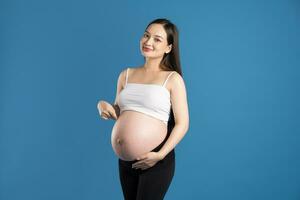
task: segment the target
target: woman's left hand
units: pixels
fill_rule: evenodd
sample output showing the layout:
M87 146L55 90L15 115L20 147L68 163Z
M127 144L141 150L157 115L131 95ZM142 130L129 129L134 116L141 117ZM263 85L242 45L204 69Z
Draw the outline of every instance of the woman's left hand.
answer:
M132 165L132 168L139 169L137 168L142 168L140 169L144 170L153 166L159 161L163 159L161 155L157 152L149 152L143 155L138 157L137 160L140 160L136 162Z

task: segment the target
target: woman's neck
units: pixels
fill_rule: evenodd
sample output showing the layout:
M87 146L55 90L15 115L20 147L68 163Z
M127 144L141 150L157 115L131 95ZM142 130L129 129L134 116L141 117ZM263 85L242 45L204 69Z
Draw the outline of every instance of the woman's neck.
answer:
M144 63L143 68L146 72L150 71L154 72L155 71L162 71L162 69L160 67L161 58L156 59L146 58L145 65Z

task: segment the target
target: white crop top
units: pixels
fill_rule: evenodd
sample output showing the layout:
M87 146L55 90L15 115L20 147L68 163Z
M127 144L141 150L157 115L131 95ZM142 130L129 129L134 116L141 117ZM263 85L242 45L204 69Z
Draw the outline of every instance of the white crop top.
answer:
M163 85L153 84L131 83L127 83L128 77L128 72L129 68L127 68L126 73L126 82L123 90L119 93L117 101L120 109L120 113L126 110L131 110L140 112L148 115L163 121L167 125L170 113L171 103L170 98L170 94L169 90L165 86L165 85L169 78L175 71L171 72L168 76Z

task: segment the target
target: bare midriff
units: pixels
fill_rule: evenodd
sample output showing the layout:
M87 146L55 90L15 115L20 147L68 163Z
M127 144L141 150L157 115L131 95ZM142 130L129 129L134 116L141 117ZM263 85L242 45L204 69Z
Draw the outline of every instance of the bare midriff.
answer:
M129 110L124 110L120 115L116 121L113 127L111 137L111 141L113 149L115 153L120 159L128 161L135 160L139 156L145 153L149 152L162 143L165 138L167 134L167 125L162 121L158 119L143 113L135 111Z

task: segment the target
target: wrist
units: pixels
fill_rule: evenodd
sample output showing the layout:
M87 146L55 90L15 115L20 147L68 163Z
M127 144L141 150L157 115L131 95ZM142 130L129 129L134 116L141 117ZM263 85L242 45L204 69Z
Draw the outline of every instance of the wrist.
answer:
M158 153L160 160L163 160L165 156L161 151L156 152Z

